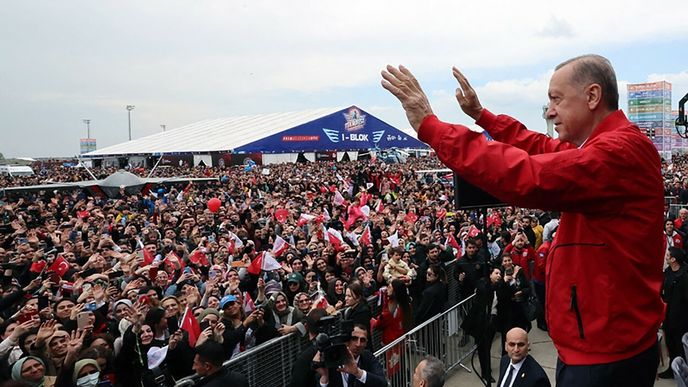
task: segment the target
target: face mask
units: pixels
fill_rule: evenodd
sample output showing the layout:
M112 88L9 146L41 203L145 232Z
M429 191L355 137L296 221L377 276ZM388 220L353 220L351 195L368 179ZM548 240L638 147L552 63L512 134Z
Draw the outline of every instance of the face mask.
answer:
M99 380L99 372L95 372L97 373L90 374L77 379L76 383L77 387L94 387L98 384Z

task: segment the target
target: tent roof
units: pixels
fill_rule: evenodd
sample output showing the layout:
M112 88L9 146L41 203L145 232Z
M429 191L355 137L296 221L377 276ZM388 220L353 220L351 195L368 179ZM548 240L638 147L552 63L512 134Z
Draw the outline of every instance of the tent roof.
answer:
M205 120L193 123L180 127L100 149L84 154L85 157L97 157L121 155L153 154L160 153L170 154L189 153L267 151L277 152L279 148L274 147L275 142L271 141L272 149L257 149L265 144L263 140L287 131L292 132L297 131L300 126L310 123L327 116L332 116L348 108L326 108L304 111L243 116ZM401 132L413 140L414 147L427 147L422 143L416 140L415 134L404 131ZM398 130L376 119L391 129Z

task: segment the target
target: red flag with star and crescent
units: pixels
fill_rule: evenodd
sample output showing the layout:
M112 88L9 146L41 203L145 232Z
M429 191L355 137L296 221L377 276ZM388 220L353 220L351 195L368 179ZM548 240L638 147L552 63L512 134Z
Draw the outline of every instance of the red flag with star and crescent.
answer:
M48 269L53 272L57 274L61 278L69 271L70 267L71 267L69 263L62 255L58 255L57 257Z

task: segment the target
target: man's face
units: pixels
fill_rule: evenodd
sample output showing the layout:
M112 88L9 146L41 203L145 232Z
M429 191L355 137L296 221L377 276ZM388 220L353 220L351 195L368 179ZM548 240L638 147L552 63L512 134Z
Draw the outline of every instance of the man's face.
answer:
M422 360L417 366L414 371L412 378L412 387L424 387L425 383L421 375L422 375L422 371L425 366L425 360Z
M586 90L588 86L584 86L577 84L572 81L572 76L574 72L575 63L570 63L555 71L550 81L548 94L549 98L549 107L546 113L548 119L552 119L555 127L561 141L565 141L580 145L585 141L592 129L592 113L589 107L588 103Z
M359 357L363 350L366 348L368 339L366 331L357 327L354 327L351 337L350 341L348 343L348 347L354 357L355 358Z
M56 314L59 318L64 319L68 318L70 316L72 309L73 308L75 304L71 301L64 301L59 303L56 309Z
M665 224L665 230L668 235L672 234L674 230L673 223L672 221L667 221Z
M210 373L211 368L210 364L202 360L199 356L200 355L195 355L193 362L192 369L200 376L206 376Z
M527 335L524 331L520 330L511 330L507 335L505 344L505 348L509 357L513 363L517 363L525 358L528 354L529 348L529 344L528 340Z
M495 284L499 282L501 279L501 272L499 269L495 269L491 272L490 277L491 283Z
M466 253L469 257L473 257L477 253L478 249L477 245L471 243L466 245Z
M428 259L429 259L434 262L435 261L436 261L439 254L439 250L437 248L433 248L428 251Z

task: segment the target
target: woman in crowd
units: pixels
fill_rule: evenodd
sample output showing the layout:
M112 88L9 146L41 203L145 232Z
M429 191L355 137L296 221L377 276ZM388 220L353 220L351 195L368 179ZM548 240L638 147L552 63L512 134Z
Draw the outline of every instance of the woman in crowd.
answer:
M426 283L425 287L422 291L421 300L415 315L415 324L418 325L436 315L444 310L444 306L448 298L448 290L446 282L446 274L443 268L438 264L434 264L429 266L426 272Z

